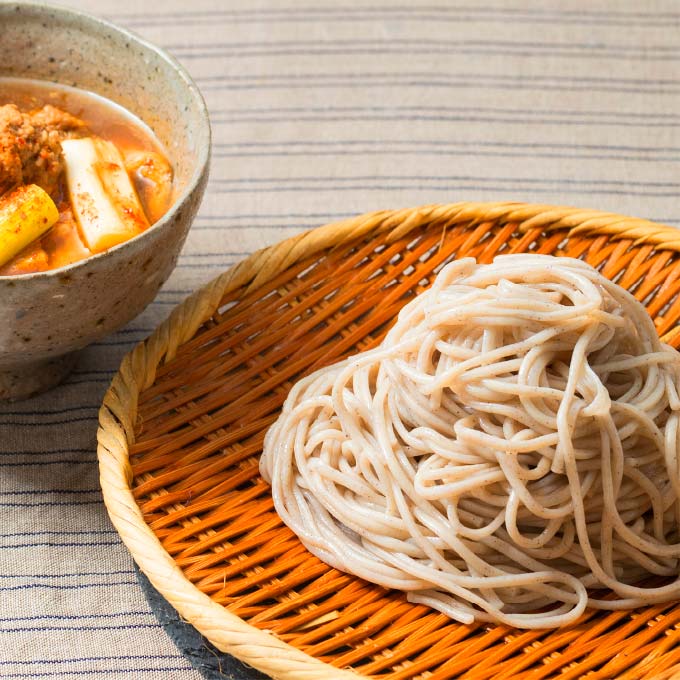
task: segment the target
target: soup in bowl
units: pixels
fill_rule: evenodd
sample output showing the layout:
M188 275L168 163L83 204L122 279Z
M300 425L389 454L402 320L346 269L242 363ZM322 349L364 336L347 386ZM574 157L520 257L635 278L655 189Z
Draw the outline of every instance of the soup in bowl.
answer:
M166 153L151 131L141 120L113 102L95 94L67 86L30 79L0 78L0 276L40 272L68 265L109 249L138 235L160 220L170 207L173 196L173 170Z
M172 270L206 187L210 150L210 128L204 100L184 69L167 54L128 32L95 18L65 9L28 3L0 4L0 399L24 398L55 385L74 366L78 350L127 323L148 305Z

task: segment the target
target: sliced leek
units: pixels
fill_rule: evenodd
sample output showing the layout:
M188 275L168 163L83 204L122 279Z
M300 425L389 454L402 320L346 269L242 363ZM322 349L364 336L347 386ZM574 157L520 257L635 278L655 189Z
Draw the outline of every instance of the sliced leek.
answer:
M67 185L73 210L83 240L92 252L101 252L136 235L149 226L138 197L125 168L122 156L113 143L97 138L83 138L62 141L62 149L65 163Z
M32 242L39 238L59 220L59 213L55 204L47 193L36 185L25 185L17 188L0 197L0 266L6 264Z

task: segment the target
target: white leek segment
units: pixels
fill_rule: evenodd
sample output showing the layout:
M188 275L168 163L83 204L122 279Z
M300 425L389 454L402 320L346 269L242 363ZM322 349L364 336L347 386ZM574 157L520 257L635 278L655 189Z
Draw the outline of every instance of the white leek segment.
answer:
M83 239L91 252L101 252L133 237L148 227L149 223L124 165L123 158L115 145L111 142L97 138L63 140L62 148L66 169L66 179L72 207Z
M32 242L39 238L57 222L59 218L58 209L50 197L43 189L36 185L24 185L13 190L0 197L0 266L6 264Z

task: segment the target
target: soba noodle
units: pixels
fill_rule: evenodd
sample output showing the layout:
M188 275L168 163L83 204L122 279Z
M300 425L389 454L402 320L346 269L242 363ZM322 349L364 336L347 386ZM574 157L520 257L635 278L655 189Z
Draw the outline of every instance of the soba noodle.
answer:
M259 468L271 487L278 514L312 553L331 566L381 585L406 591L409 601L428 605L461 622L496 621L520 628L548 628L570 623L587 608L622 609L679 598L680 446L679 354L659 340L647 311L631 295L579 260L535 255L498 256L492 265L478 265L468 258L443 267L430 288L406 305L381 345L303 378L292 388L279 419L268 432ZM670 577L645 588L639 583L651 575ZM611 597L593 597L596 588L609 589Z

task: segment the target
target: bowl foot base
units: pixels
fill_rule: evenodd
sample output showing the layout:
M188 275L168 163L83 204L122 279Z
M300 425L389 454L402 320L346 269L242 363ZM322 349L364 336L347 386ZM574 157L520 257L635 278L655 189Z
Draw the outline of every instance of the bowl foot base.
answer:
M26 399L46 391L63 381L70 373L76 365L79 353L74 352L52 359L30 362L8 367L0 367L0 401L16 401Z

